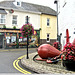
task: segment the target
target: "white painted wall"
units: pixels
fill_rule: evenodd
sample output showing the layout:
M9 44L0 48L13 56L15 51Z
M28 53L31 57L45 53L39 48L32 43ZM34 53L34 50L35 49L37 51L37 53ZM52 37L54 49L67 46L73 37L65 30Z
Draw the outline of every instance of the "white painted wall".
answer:
M70 41L72 43L75 37L74 31L75 33L75 0L64 0L60 0L59 5L60 9L58 10L60 11L58 19L59 19L59 34L62 33L62 39L61 37L62 46L64 46L66 41L66 38L63 37L66 36L66 29L69 29L69 35L71 36ZM64 3L64 1L66 1L66 4L63 8Z
M25 22L26 19L26 16L29 16L30 18L30 23L33 25L34 29L39 29L40 27L40 14L27 13L25 12L13 11L15 12L11 14L11 12L10 14L8 10L5 11L7 11L6 20L6 27L9 28L13 28L12 21L12 17L13 15L17 15L18 16L17 19L17 23L18 23L16 27L19 28L21 28L24 23L25 25L26 20Z

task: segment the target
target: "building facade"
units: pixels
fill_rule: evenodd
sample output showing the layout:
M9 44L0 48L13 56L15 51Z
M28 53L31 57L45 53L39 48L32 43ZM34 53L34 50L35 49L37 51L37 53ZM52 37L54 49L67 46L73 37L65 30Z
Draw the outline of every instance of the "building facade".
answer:
M38 46L38 44L48 43L52 44L55 40L56 41L57 30L56 27L57 29L56 25L57 27L56 22L56 12L52 9L48 7L39 5L32 4L23 2L21 1L15 0L13 1L4 1L0 2L0 35L2 39L3 37L2 42L3 43L0 43L1 48L6 48L10 47L11 49L12 45L14 47L18 45L21 47L26 45L26 41L27 39L22 36L20 30L20 29L22 26L22 25L26 24L27 20L27 15L28 17L28 22L33 25L36 35L33 35L33 36L29 38L29 41L31 46L36 45Z
M71 44L72 43L75 37L75 20L74 22L75 18L75 14L74 16L75 10L75 4L74 6L75 0L70 1L72 0L59 0L58 3L58 17L59 21L58 19L59 27L59 35L62 33L61 39L62 47L64 46L66 42L66 37L65 39L66 33L66 29L70 30L69 31L70 39Z
M40 42L43 43L48 43L52 45L57 39L57 23L56 16L52 15L42 14L41 17L41 25L40 38Z

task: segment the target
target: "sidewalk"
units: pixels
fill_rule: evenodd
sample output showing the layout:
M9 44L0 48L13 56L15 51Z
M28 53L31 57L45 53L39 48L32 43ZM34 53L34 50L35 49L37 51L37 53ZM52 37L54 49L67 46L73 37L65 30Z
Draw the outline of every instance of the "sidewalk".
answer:
M21 64L25 67L31 70L40 74L75 74L75 72L66 70L62 65L61 67L61 61L58 62L58 64L48 64L44 61L33 61L33 57L37 54L37 52L35 53L29 54L29 59L26 59L26 55L25 57L21 59Z
M20 51L27 50L27 48L14 48L16 49L0 49L0 53L2 51ZM37 48L28 48L30 50L35 50Z

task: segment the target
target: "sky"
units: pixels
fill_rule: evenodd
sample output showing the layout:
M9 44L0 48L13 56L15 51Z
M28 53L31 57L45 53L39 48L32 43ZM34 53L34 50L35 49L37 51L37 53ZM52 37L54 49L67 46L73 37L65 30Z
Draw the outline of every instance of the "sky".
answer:
M48 6L53 9L56 10L56 4L54 4L54 1L56 0L21 0L22 1L30 3L38 4L41 5ZM19 0L17 0L19 1L21 1ZM3 0L0 0L1 1ZM10 0L10 1L11 1L12 0Z

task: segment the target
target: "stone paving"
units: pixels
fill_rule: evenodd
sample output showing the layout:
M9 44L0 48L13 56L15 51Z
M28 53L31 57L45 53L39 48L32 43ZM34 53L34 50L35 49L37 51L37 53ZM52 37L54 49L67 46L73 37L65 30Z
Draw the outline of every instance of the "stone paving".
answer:
M33 61L33 57L38 53L36 51L35 53L29 54L29 59L25 59L27 58L25 57L21 59L21 64L25 67L31 70L40 74L75 74L75 72L74 71L70 71L66 70L66 68L62 66L61 61L60 61L56 64L47 64L46 61Z

